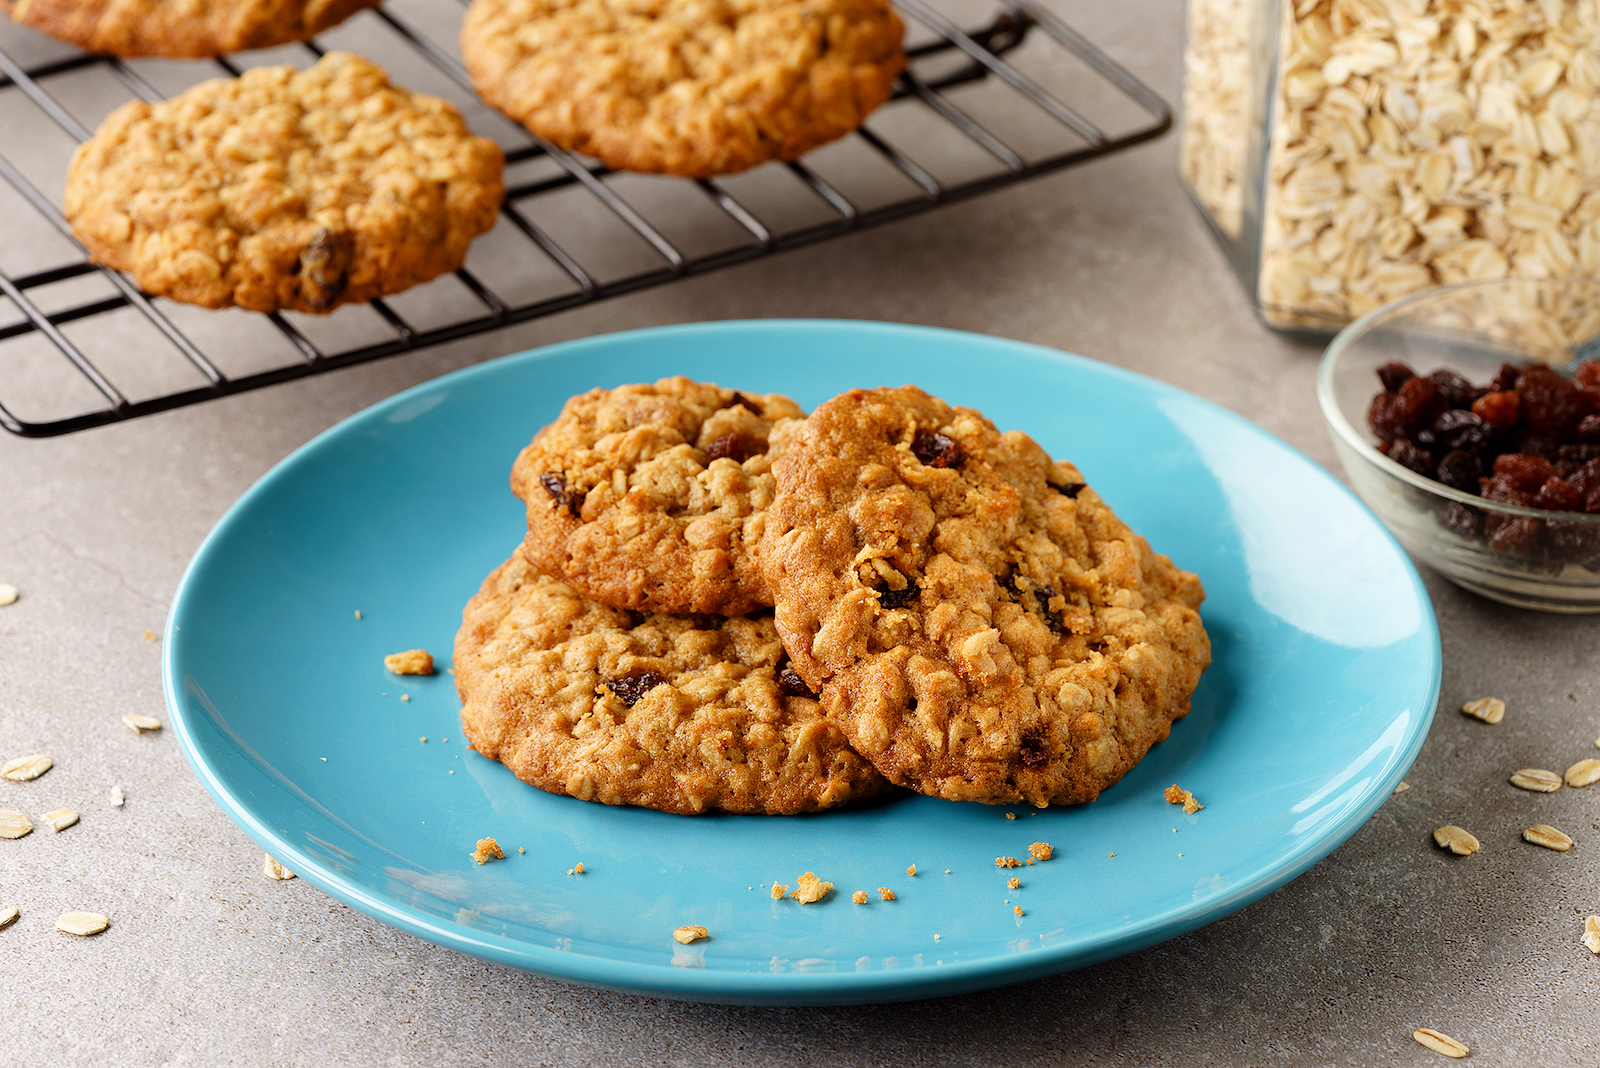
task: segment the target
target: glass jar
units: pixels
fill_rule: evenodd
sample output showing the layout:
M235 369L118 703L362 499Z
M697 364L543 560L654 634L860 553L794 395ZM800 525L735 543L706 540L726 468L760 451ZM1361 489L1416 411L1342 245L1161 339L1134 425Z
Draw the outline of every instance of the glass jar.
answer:
M1190 0L1180 164L1182 177L1269 327L1324 335L1391 300L1438 285L1513 277L1600 276L1600 0Z

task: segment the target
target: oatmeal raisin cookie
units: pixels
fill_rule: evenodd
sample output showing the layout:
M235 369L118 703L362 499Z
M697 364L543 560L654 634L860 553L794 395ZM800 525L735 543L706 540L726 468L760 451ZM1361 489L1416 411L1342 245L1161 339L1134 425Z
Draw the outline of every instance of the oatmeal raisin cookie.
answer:
M598 605L536 570L518 554L494 571L466 607L453 654L464 729L473 748L541 789L586 800L643 806L684 815L711 812L789 814L822 809L883 792L889 786L820 713L816 701L786 666L770 614L747 618L644 615Z
M824 711L889 780L930 795L991 803L1076 803L1090 801L1125 773L1185 714L1211 650L1197 610L1204 594L1197 576L1177 568L1118 519L1070 463L1054 462L1030 437L1015 431L1002 434L975 410L952 407L914 387L844 393L816 409L774 466L779 491L767 514L760 559L777 602L776 623L800 676L822 695Z
M308 39L340 23L362 9L378 6L379 0L0 0L0 11L17 22L88 51L124 56L209 57L231 52L272 47Z
M472 238L493 227L502 195L503 154L494 141L472 135L454 107L441 100L391 86L381 68L351 53L330 52L306 72L286 66L253 69L236 78L208 81L158 105L135 100L113 111L71 159L64 204L75 232L97 261L131 273L146 292L204 306L326 313L338 305L394 293L461 266Z
M815 147L853 131L885 100L904 65L902 23L883 0L473 0L461 28L461 50L476 89L486 101L561 148L598 157L612 168L700 177L736 172L772 160L792 160Z

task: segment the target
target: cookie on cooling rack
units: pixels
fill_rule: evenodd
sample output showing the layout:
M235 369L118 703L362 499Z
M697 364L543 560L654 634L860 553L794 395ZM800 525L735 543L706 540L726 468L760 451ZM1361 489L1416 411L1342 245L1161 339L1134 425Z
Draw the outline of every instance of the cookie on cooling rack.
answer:
M146 292L212 308L234 305L257 311L328 312L338 305L395 293L461 266L472 238L493 227L503 193L503 153L492 140L471 135L458 111L442 100L391 86L383 69L352 53L330 52L306 72L287 66L252 69L237 78L208 81L158 105L132 101L113 112L73 156L66 182L65 209L76 234L97 261L131 273Z
M820 713L817 702L785 667L783 650L769 614L749 618L649 616L601 606L536 570L518 554L491 574L466 607L453 656L465 734L476 751L505 765L522 780L547 791L608 804L636 805L684 815L714 811L777 815L813 811L880 794L889 786Z
M1211 654L1197 609L1204 595L1198 577L1174 566L1117 518L1071 464L1053 461L1030 437L1015 431L1002 434L975 410L951 407L914 387L844 393L816 409L775 465L778 493L767 513L760 559L776 599L776 623L796 669L858 751L894 783L947 799L1039 805L1088 802L1128 771L1187 709Z
M700 177L741 171L771 160L792 160L815 147L853 131L885 100L904 65L902 24L885 0L664 0L646 5L614 0L472 0L461 29L460 47L478 93L488 102L561 148L597 157L612 168Z
M527 504L528 530L523 553L529 560L603 604L647 611L739 615L773 604L755 556L775 486L770 466L806 413L789 398L776 394L748 394L679 376L651 383L592 390L568 400L561 413L518 456L511 475L512 491Z
M87 50L122 56L210 57L232 52L271 47L305 40L344 21L359 10L378 6L379 0L0 0L0 10L16 22Z

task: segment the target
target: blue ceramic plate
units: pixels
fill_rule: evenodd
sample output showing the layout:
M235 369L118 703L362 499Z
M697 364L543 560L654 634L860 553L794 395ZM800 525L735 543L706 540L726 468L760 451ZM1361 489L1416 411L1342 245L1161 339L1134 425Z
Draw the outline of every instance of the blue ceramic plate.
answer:
M1365 507L1322 469L1238 416L1176 389L1097 362L991 337L882 323L759 321L660 328L569 342L454 373L369 408L295 451L239 500L208 537L184 576L168 622L164 681L172 719L189 760L220 805L260 846L327 893L383 921L443 946L562 979L683 999L784 1004L862 1002L951 994L1064 971L1155 944L1236 910L1299 874L1343 842L1388 796L1421 745L1439 692L1440 656L1435 619L1414 568ZM525 516L506 486L513 456L574 392L679 373L752 391L782 391L810 407L849 387L912 382L1036 437L1052 454L1071 458L1126 521L1204 582L1214 655L1187 720L1092 806L1029 811L911 797L807 818L678 817L545 795L463 746L451 676L395 678L383 669L384 653L424 646L446 667L464 601L520 541ZM816 906L771 900L766 887L808 871L835 883L836 893ZM1012 872L994 865L1039 840L1054 844L1056 858ZM507 847L507 859L479 867L467 855L484 835ZM1191 817L1161 797L1177 781L1206 804ZM680 924L704 924L711 939L680 947L669 935Z

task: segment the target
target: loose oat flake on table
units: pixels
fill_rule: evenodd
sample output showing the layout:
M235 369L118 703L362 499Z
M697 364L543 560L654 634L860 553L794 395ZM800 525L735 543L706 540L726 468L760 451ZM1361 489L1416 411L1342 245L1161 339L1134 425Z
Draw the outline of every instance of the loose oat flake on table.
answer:
M1525 768L1517 771L1510 776L1510 782L1521 789L1536 792L1552 793L1560 789L1563 784L1562 776L1544 769Z
M19 782L37 779L53 767L53 761L48 757L41 754L35 754L11 760L0 766L0 775L9 780Z
M1522 836L1525 841L1556 851L1568 852L1574 843L1572 838L1559 830L1547 824L1537 824L1523 829Z
M122 722L133 731L139 734L162 730L162 722L154 717L138 714L130 714L122 716Z
M4 583L0 583L0 606L7 606L17 601L20 592L16 586Z
M4 929L16 921L20 915L20 910L16 907L10 907L0 911L0 929Z
M1451 1037L1431 1028L1423 1028L1414 1031L1412 1036L1419 1044L1445 1056L1458 1059L1466 1057L1471 1050L1468 1046Z
M28 835L33 829L32 821L25 814L16 810L0 809L0 838L15 839Z
M1587 758L1578 761L1569 767L1564 774L1564 781L1569 786L1577 788L1588 786L1600 780L1600 759Z
M88 912L70 911L60 915L56 922L56 928L62 932L82 937L96 935L106 930L109 925L109 918L102 914Z
M1600 915L1591 915L1586 919L1581 943L1592 953L1600 955Z
M270 880L284 881L296 878L296 874L268 854L263 854L263 877Z
M1461 711L1465 714L1489 724L1497 724L1502 721L1506 708L1505 703L1498 698L1490 697L1485 697L1470 701L1463 705Z
M63 807L45 813L41 816L41 820L52 828L57 833L61 832L79 822L79 814L70 809Z
M1480 844L1477 838L1459 826L1447 825L1436 829L1433 833L1433 839L1439 847L1444 848L1457 855L1470 855L1479 851Z

